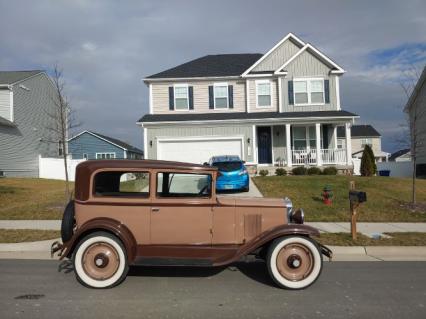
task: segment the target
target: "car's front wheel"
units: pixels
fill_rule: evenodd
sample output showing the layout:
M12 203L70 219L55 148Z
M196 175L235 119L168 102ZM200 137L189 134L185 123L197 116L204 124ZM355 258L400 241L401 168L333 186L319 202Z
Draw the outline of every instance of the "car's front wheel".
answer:
M289 237L282 237L275 240L268 249L267 264L270 275L277 285L283 288L292 289L302 289L307 287L316 281L320 274L322 269L322 256L320 251L316 242L306 237L293 236Z
M111 234L106 232L96 232L87 236L81 240L75 250L73 257L74 271L79 282L88 287L95 288L107 288L115 286L121 283L126 277L129 269L128 265L126 252L122 243L118 238Z

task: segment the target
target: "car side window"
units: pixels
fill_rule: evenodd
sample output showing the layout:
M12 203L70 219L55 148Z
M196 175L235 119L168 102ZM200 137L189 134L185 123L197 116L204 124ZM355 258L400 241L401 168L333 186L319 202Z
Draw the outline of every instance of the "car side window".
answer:
M207 174L193 174L185 173L161 172L157 174L157 197L210 197L211 193L211 175Z
M108 171L106 172L100 172L95 175L94 182L94 194L97 196L122 197L149 197L149 172L130 172Z

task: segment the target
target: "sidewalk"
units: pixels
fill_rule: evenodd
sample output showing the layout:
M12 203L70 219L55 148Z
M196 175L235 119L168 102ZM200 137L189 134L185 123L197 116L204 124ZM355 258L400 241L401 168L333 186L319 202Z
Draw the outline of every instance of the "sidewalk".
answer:
M358 232L370 237L374 234L378 234L386 232L426 232L426 223L368 223L360 222L356 224ZM28 229L51 230L60 230L61 226L61 220L0 220L0 229ZM306 224L316 228L323 232L335 233L344 232L350 233L350 222L308 222Z

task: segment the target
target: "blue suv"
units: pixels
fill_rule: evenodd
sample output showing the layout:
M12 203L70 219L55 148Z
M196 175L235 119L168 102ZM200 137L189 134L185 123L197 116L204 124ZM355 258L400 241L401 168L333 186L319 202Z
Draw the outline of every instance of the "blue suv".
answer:
M219 172L218 178L216 184L216 188L218 191L231 190L241 190L247 192L249 191L249 176L246 168L243 161L237 156L213 156L209 161L208 165L217 167Z

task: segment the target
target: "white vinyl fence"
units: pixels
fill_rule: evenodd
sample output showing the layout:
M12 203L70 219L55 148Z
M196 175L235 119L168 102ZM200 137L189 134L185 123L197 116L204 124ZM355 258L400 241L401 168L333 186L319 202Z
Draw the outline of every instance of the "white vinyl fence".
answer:
M403 162L381 162L377 163L377 169L378 171L383 170L390 170L390 176L393 177L411 177L413 173L413 163L410 161L405 161Z
M354 166L353 173L353 174L358 176L361 175L360 170L361 163L361 159L356 158L352 158L353 166Z
M62 158L42 158L40 155L39 160L39 178L52 179L65 180L65 173L64 162ZM80 163L84 161L84 159L80 160L74 159L67 159L68 167L68 173L70 182L75 180L75 174L76 166Z

